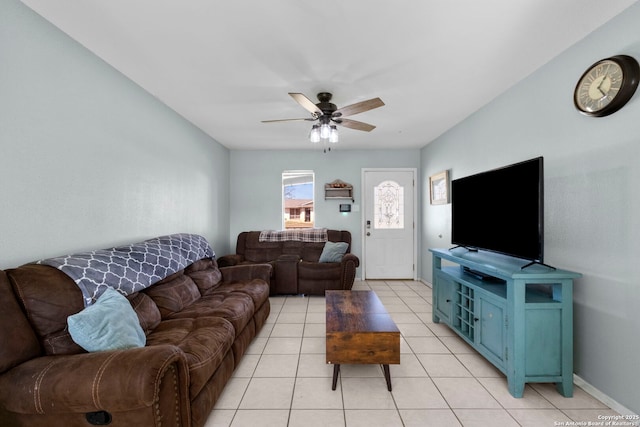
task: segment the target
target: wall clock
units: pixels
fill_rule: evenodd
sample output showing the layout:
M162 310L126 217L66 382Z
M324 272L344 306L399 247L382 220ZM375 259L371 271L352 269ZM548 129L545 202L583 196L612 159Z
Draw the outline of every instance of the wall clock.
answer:
M637 89L640 78L640 67L638 63L633 57L626 55L619 55L600 60L589 67L580 78L574 90L574 103L577 109L583 114L596 117L604 117L617 111L629 101Z

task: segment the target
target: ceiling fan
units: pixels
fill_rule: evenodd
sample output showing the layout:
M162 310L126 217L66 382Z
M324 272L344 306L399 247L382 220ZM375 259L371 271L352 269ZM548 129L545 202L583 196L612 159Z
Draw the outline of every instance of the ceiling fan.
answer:
M265 120L261 122L265 123L291 121L319 121L319 125L314 125L311 132L310 139L314 142L319 142L314 140L314 131L318 132L322 137L330 138L330 134L335 133L336 140L330 142L337 142L337 132L334 124L339 125L356 130L369 132L376 128L375 126L367 123L344 118L346 116L350 116L377 108L385 105L383 101L379 98L374 98L356 103L340 108L330 102L332 98L332 94L328 92L321 92L316 95L320 102L316 103L312 101L302 93L289 93L290 96L304 108L311 113L311 118L305 118L284 119L276 120Z

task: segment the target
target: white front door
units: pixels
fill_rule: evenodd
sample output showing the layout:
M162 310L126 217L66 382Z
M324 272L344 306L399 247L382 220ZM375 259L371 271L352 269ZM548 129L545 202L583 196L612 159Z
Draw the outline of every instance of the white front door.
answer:
M364 239L364 263L363 274L365 279L415 279L415 227L414 222L415 196L415 179L416 171L412 169L363 169L364 227L363 233Z

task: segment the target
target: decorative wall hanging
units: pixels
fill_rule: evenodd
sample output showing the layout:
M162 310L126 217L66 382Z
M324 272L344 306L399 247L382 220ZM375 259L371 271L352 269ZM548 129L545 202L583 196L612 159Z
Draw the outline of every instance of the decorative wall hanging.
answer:
M447 204L449 201L449 194L448 171L446 170L439 173L433 175L429 177L430 199L430 203L433 205Z

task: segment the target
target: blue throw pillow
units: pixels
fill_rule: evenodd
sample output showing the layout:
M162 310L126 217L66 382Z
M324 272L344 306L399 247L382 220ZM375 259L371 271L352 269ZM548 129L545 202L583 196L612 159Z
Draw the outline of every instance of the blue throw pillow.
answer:
M326 242L319 260L320 263L331 262L340 262L343 256L346 252L348 247L348 243L344 242L332 242L328 241Z
M84 349L91 352L125 349L146 346L146 337L140 325L138 317L126 297L112 288L108 288L98 299L94 304L87 307L78 313L68 317L67 321L70 335L74 341Z

